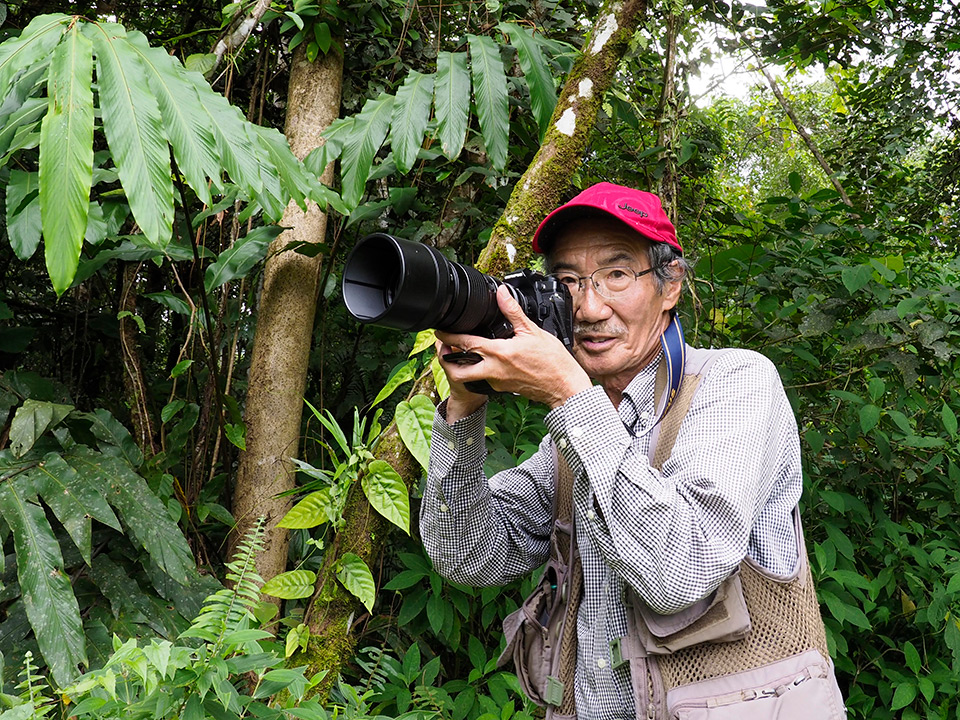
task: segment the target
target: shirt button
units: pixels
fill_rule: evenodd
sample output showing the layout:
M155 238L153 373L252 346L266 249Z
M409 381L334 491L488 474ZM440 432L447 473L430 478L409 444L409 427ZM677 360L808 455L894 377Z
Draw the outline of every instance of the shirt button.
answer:
M474 441L475 440L471 437L467 437L465 441L465 444L468 446L472 445Z
M589 520L593 520L596 518L596 514L592 509L587 511L586 516Z
M605 658L601 658L597 660L597 666L602 669L606 667L608 663L606 659Z
M449 509L448 505L444 504L440 504L439 509L440 513L445 513L449 511Z
M641 413L640 414L639 416L642 420L646 421L650 419L651 415L649 412L645 411Z
M451 451L455 451L456 449L456 443L452 440L447 443L447 448Z
M566 448L568 444L566 439L561 437L557 444L560 449L562 449Z
M578 426L571 429L570 434L573 438L578 438L582 437L584 432L583 428Z

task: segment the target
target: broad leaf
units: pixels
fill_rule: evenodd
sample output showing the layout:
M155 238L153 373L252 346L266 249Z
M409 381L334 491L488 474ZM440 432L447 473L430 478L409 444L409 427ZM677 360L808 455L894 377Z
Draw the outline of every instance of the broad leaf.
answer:
M10 430L11 449L16 457L23 457L33 446L37 440L43 433L57 425L73 410L73 406L27 399L14 415Z
M97 70L100 107L104 131L133 215L147 240L160 250L170 243L174 209L169 147L156 98L149 88L146 75L137 53L126 38L122 27L111 24L99 24L91 27L97 58Z
M334 523L338 518L339 504L334 496L333 488L324 488L309 494L299 502L277 523L278 527L302 529L312 528L327 522Z
M356 207L363 196L366 183L370 173L373 161L385 138L389 127L395 98L390 95L384 95L379 98L367 100L360 114L356 116L353 128L345 143L341 160L343 179L342 197L345 205L351 209Z
M474 97L485 147L491 163L495 169L502 170L506 164L509 128L507 82L498 46L494 40L486 36L468 35L470 50L474 92Z
M372 404L374 406L387 398L401 385L414 379L416 374L417 360L413 359L396 368L388 379L383 388L379 391Z
M425 395L417 395L410 400L398 403L395 413L395 421L402 439L407 448L424 469L427 469L430 452L430 443L433 419L436 413L436 409L432 401Z
M98 409L91 413L77 414L91 422L91 430L96 438L108 444L108 447L101 444L100 450L108 454L120 454L135 470L143 463L143 455L130 433L111 413L104 409Z
M212 182L214 188L219 190L221 166L217 156L216 141L210 128L202 121L204 114L200 106L195 87L188 78L184 69L177 59L160 48L151 48L143 34L132 32L127 35L131 48L138 54L143 66L151 89L156 97L166 134L172 146L177 165L185 180L205 205L212 205L212 200L208 181Z
M409 492L403 480L393 467L383 460L374 460L368 465L367 470L361 481L363 489L371 506L387 519L409 534L410 512Z
M186 584L195 565L192 554L179 528L170 518L165 507L141 477L123 460L98 454L78 445L63 458L89 482L97 482L109 490L107 497L112 506L117 510L130 538L139 546L148 552L158 566L179 583Z
M245 276L251 269L255 265L263 259L271 242L283 232L283 228L275 225L268 225L253 229L242 238L236 241L233 246L222 252L216 262L207 267L204 282L206 292L210 292L214 289L236 278Z
M71 16L63 14L49 14L35 17L18 37L8 40L0 45L0 100L6 98L11 82L19 72L48 57L62 37L63 32L72 20Z
M412 357L434 346L436 342L436 337L433 329L428 329L419 332L416 337L414 342L414 346L408 354L408 357Z
M438 356L434 356L431 362L430 366L439 398L444 401L450 394L450 390L449 381L443 369Z
M372 611L376 595L376 587L372 574L364 561L354 553L345 553L338 562L339 567L337 573L337 577L347 590L361 601L368 610Z
M295 570L276 575L264 584L260 590L264 594L283 599L296 599L309 597L313 592L316 581L316 573L306 570Z
M57 684L64 686L76 677L78 665L87 663L85 641L78 603L69 579L65 572L59 546L42 508L28 500L15 482L0 483L0 512L13 535L20 587L25 608L37 642Z
M38 178L38 174L12 169L6 191L6 227L8 239L18 259L24 261L32 257L40 243L41 235L41 221Z
M397 92L391 123L391 139L394 160L399 171L405 174L413 167L422 144L429 117L434 85L434 76L411 71Z
M453 159L459 155L465 140L468 121L470 80L467 68L467 53L457 53L443 52L438 54L434 98L435 112L438 124L437 133L440 140L442 153L449 159Z
M39 188L40 208L45 246L46 265L54 289L58 296L70 287L77 269L81 249L87 228L93 168L93 144L94 122L92 80L92 43L81 34L79 25L75 24L66 37L53 51L48 79L49 108L41 124L39 163Z
M546 62L538 43L530 32L512 23L501 23L499 28L508 34L512 45L516 48L520 65L529 89L531 101L531 110L538 123L541 141L548 128L557 101L553 74Z
M56 453L48 453L38 467L29 471L36 491L53 511L72 539L87 564L91 564L91 519L95 518L119 531L120 524L97 486L83 478Z

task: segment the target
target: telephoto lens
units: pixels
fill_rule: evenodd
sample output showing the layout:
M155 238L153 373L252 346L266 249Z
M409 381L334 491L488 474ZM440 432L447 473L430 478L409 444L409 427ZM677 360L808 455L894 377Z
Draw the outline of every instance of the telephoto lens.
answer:
M409 331L418 331L434 327L442 331L485 335L493 337L509 337L514 329L502 317L496 300L497 280L474 269L448 260L434 248L377 232L361 239L347 258L342 279L344 302L350 314L359 321Z

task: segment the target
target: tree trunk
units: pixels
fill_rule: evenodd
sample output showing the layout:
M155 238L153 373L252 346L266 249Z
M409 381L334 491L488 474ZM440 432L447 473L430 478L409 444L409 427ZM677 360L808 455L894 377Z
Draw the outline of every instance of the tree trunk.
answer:
M246 450L241 454L232 508L238 524L232 542L233 547L259 515L266 517L266 550L257 559L258 573L266 580L285 570L288 544L287 531L275 526L289 508L289 499L278 494L294 489L294 469L289 459L298 453L304 390L315 315L322 256L309 257L283 248L294 242L320 243L324 240L327 216L313 205L305 213L292 201L279 224L289 228L270 245L265 266L245 411ZM295 51L289 84L285 132L294 154L301 158L322 143L321 134L339 114L343 61L336 49L312 63L305 58L305 43ZM333 165L329 165L320 180L332 183Z
M553 209L560 205L585 151L605 94L611 86L628 43L646 9L646 0L626 0L621 3L607 0L600 9L594 28L581 56L566 79L544 140L533 161L515 187L503 213L495 226L490 239L477 264L477 269L500 276L515 267L528 265L532 252L532 237L540 221Z
M149 458L156 454L155 433L147 389L141 361L137 336L138 327L134 319L136 315L137 281L138 263L130 262L122 264L122 289L120 305L121 312L131 313L120 318L119 324L123 366L123 384L126 398L130 408L131 423L134 431L134 439L145 456Z
M645 8L645 0L627 0L623 5L608 0L600 11L599 20L582 56L567 78L543 145L515 188L477 265L484 272L502 273L530 260L532 235L542 218L559 204L587 146L603 96L612 83L623 54ZM304 619L310 630L308 649L292 659L297 664L308 664L307 676L325 669L327 675L316 691L323 698L338 676L341 667L355 655L355 640L349 631L361 606L335 579L333 569L336 561L343 552L354 552L372 567L384 546L392 526L369 507L358 482L353 484L343 516L345 523L318 576L316 588ZM391 423L377 445L374 456L392 464L411 490L416 486L422 472L403 444L395 425ZM410 394L426 394L437 400L431 373L426 371Z

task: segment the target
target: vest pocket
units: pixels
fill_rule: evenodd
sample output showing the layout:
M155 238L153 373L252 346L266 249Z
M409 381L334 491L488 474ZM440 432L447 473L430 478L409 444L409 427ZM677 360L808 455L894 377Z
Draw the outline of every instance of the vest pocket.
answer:
M667 693L668 717L672 720L795 720L844 720L845 711L834 676L832 663L822 657L818 651L807 652L756 669L675 688Z
M498 666L502 666L512 659L519 682L524 692L531 701L542 707L558 704L563 695L563 685L551 674L554 655L557 651L563 622L565 599L562 595L563 580L550 560L538 585L517 610L506 617L503 622L506 646L498 661Z

